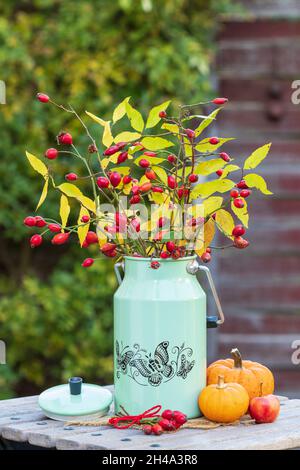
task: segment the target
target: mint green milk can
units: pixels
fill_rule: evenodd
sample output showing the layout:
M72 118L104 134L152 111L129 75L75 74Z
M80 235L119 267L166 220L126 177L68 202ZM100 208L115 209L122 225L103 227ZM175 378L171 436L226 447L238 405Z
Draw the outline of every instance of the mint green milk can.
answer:
M114 363L115 409L117 413L124 409L131 415L139 414L156 405L162 405L163 409L174 409L182 411L190 418L199 416L198 395L206 384L206 327L215 327L225 320L209 269L205 266L200 266L194 256L176 260L168 259L159 259L160 266L157 270L150 268L150 259L134 257L125 257L124 278L122 279L120 270L123 266L119 263L114 267L120 285L114 296ZM206 272L218 309L219 317L206 317L206 296L195 275L200 269Z

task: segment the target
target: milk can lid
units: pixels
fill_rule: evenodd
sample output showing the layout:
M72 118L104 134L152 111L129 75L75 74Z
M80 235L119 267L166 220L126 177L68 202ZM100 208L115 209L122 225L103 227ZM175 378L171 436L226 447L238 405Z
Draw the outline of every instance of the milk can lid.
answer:
M69 383L50 388L40 394L38 402L40 407L49 418L60 420L72 420L73 418L88 419L106 415L113 400L112 394L109 390L100 386L92 384L84 384L81 377L73 377L69 379Z

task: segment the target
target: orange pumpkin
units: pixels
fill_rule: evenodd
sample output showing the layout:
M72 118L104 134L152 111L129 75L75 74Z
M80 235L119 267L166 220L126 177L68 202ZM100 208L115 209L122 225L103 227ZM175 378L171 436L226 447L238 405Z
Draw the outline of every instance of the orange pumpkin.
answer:
M266 367L259 363L246 360L242 360L239 350L235 348L231 352L233 359L218 360L210 365L207 370L207 384L217 384L219 375L224 376L225 383L232 382L239 383L247 390L250 399L261 396L272 394L274 390L274 378L272 372Z
M247 392L244 387L236 383L224 383L224 376L219 376L217 384L209 385L203 389L199 396L198 403L199 403L199 407L205 417L211 421L223 423L231 423L241 418L247 411L249 404L249 397Z

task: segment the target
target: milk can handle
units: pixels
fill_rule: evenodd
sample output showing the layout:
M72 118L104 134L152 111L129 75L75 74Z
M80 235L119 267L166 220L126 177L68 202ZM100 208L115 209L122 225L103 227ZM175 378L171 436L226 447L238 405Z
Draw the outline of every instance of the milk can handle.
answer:
M219 319L216 319L216 317L207 317L207 325L209 328L218 326L224 323L225 319L219 297L217 293L213 279L210 271L208 267L199 265L197 261L195 260L187 266L187 271L191 274L195 274L199 271L204 271L207 277L218 311Z
M122 276L120 270L121 268L124 272L124 266L122 262L121 262L114 264L114 269L119 286L120 285L121 285L123 278L122 280Z

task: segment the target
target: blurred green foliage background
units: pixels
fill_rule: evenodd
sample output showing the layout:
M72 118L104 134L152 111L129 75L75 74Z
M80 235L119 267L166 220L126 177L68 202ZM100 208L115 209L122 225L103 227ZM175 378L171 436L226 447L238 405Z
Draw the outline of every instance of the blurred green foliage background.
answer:
M144 111L168 98L178 102L191 103L213 95L210 75L214 52L214 38L219 14L231 12L231 0L11 0L0 4L0 79L5 81L7 90L6 105L0 106L0 236L0 336L7 344L7 365L0 367L0 396L25 395L66 380L71 375L81 375L88 381L103 383L112 382L112 295L116 286L111 263L107 261L99 262L90 270L83 270L80 265L83 256L79 248L74 246L55 248L45 244L37 250L31 250L28 243L28 230L22 225L23 217L32 213L40 194L42 182L30 168L25 158L25 148L40 157L48 147L55 145L55 137L62 128L75 133L79 125L68 121L68 116L53 107L42 105L34 97L38 91L47 93L59 103L71 103L81 114L86 109L104 118L110 115L112 108L126 96L131 96L139 109ZM50 197L44 210L49 217L58 213L58 201Z

